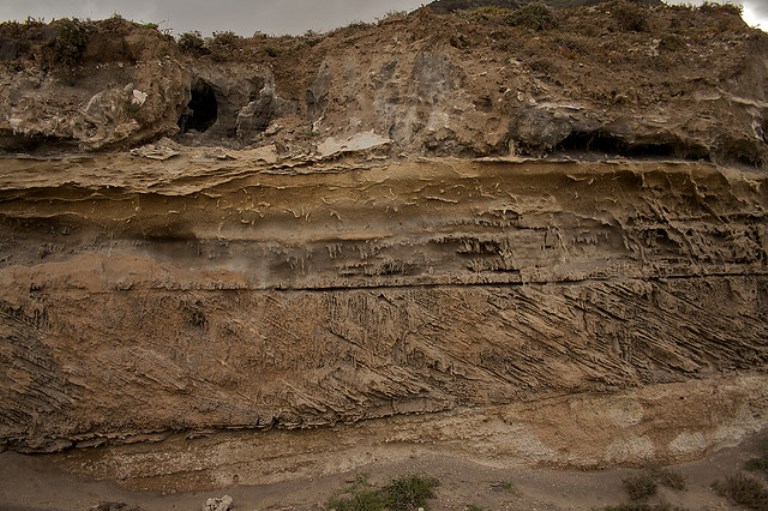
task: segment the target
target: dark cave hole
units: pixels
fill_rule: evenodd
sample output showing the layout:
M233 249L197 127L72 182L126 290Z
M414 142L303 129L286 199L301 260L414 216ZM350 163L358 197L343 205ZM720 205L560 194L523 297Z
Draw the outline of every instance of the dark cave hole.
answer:
M698 160L709 160L709 154L704 150L700 150L694 147L688 147L683 144L665 143L630 144L612 135L599 132L573 132L558 145L557 149L566 152L586 152L601 153L613 156L620 156L638 158L678 158Z
M187 107L178 122L182 134L191 130L195 130L202 133L209 129L215 124L218 114L218 104L215 93L211 84L205 80L197 78L192 84L191 89L191 99Z

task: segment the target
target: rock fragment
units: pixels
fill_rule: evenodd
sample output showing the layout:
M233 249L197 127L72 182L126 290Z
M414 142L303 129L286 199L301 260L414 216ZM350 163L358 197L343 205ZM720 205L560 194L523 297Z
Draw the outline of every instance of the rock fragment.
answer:
M212 498L207 500L205 505L203 506L202 511L229 511L233 503L233 499L230 495L226 495L221 498Z

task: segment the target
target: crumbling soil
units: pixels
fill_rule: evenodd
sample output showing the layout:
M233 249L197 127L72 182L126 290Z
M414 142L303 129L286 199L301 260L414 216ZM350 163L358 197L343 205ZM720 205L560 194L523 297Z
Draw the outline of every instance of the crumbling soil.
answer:
M406 474L426 474L439 480L435 499L429 501L429 509L436 511L464 511L473 506L489 510L524 511L534 510L553 511L601 509L605 506L616 506L629 500L622 479L644 473L642 469L611 468L589 472L569 470L535 469L525 467L482 464L456 457L455 453L431 447L413 445L396 454L394 445L388 455L374 458L353 471L347 467L345 458L338 459L338 471L333 475L317 477L298 477L283 483L241 483L239 478L249 467L234 464L229 475L232 486L225 490L154 492L127 490L109 482L90 481L67 473L44 458L25 457L11 453L0 454L0 480L9 483L0 488L0 498L8 511L23 511L31 509L54 509L62 511L80 511L105 502L122 503L127 511L136 508L145 511L198 510L207 499L227 494L233 497L235 509L283 510L307 511L321 509L332 498L363 480L373 485L380 485ZM708 455L700 461L677 465L670 468L685 477L685 490L677 490L661 487L650 504L665 502L682 508L727 511L742 509L717 493L712 484L739 471L745 462L759 453L764 435L734 448L729 448Z
M372 130L393 140L389 155L543 155L555 153L583 153L721 161L760 167L766 163L766 60L768 35L745 25L734 8L710 6L698 8L613 2L550 12L551 23L540 25L535 17L513 17L504 8L438 14L429 9L389 16L375 24L355 24L324 35L243 38L222 32L201 49L191 48L183 56L173 41L155 30L114 19L90 24L88 41L77 64L64 70L49 62L56 25L5 24L0 27L0 39L20 48L4 52L0 149L8 151L49 150L55 146L90 150L132 146L178 132L191 99L200 112L216 108L219 114L204 133L186 131L185 144L221 144L231 147L277 145L282 155L311 152L324 137L344 138ZM203 106L192 93L205 89L213 94Z

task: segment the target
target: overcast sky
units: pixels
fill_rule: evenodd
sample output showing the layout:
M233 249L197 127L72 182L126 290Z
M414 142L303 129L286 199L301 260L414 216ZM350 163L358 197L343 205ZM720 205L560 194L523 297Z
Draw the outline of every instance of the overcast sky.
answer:
M161 28L172 29L174 34L197 29L207 36L213 31L231 30L242 35L249 36L257 31L272 34L300 34L309 29L321 31L345 25L353 21L372 21L390 11L413 10L430 0L152 0L0 0L0 20L22 20L29 16L40 18L76 17L98 19L109 17L116 12L127 18L140 21L161 23ZM733 0L744 5L744 16L747 22L768 31L768 0ZM667 0L676 3L690 3L699 4L703 0Z

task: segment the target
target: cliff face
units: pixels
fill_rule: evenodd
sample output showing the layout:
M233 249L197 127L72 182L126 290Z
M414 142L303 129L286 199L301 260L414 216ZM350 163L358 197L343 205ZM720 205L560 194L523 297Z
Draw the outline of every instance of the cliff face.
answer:
M1 437L13 448L46 450L141 433L216 428L309 428L398 415L528 402L574 393L606 393L645 385L707 379L764 369L766 360L766 177L694 163L572 162L429 160L388 164L352 161L295 167L257 162L234 151L225 162L210 162L193 173L195 153L159 164L120 156L57 162L6 161L2 195L4 259L0 273L4 333ZM743 401L764 419L762 390ZM44 185L33 176L49 175Z
M174 42L153 29L139 27L118 18L101 22L91 23L62 20L45 25L30 21L26 24L4 23L0 26L0 125L0 149L4 151L36 151L41 152L84 151L131 145L143 140L174 134L179 112L189 100L189 72L187 66L179 62L179 53Z
M323 453L427 442L476 456L583 466L687 459L761 429L768 420L768 269L765 115L766 35L746 29L730 12L632 6L651 16L648 28L604 39L574 30L618 18L605 8L562 11L557 26L540 32L473 13L443 17L424 11L383 21L378 26L347 29L312 43L271 49L281 60L255 63L264 40L239 41L241 52L227 62L215 51L197 61L184 60L171 44L134 63L93 64L107 75L125 80L98 93L101 81L81 78L65 86L58 75L31 64L2 79L40 74L42 85L5 87L6 149L46 139L36 155L5 155L0 164L0 447L23 451L42 451L246 430L190 444L195 462L171 440L149 461L144 447L105 448L98 463L71 466L136 485L176 475L188 484L219 485L227 463L251 463L253 478L316 474L333 470L318 457L307 458L290 445L298 440ZM72 130L97 102L92 95L83 111L74 107L94 93L105 101L107 116L91 139ZM100 148L136 143L177 129L187 133L125 152L62 154L68 143ZM278 475L257 464L276 455L248 435L263 435L286 452ZM55 97L73 106L72 112L40 98ZM66 121L49 125L46 107Z

